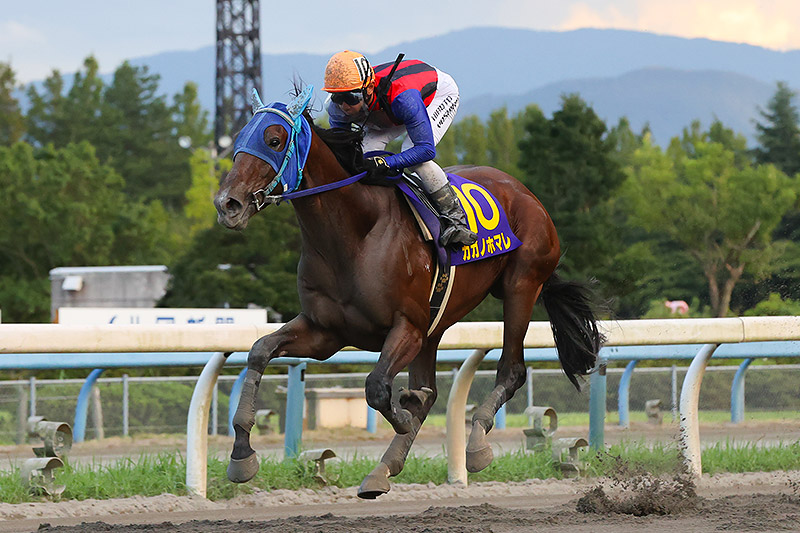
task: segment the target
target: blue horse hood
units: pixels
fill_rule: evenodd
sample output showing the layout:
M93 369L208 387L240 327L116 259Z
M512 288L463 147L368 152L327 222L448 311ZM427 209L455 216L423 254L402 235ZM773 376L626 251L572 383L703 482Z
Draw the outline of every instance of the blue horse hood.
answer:
M235 141L233 159L240 152L248 153L268 163L275 171L284 187L284 192L290 192L295 190L299 187L302 177L302 169L306 163L311 144L312 135L310 124L300 115L293 118L290 111L284 103L276 102L258 109L253 117L240 132ZM288 136L286 145L282 152L277 152L267 147L264 138L265 129L276 123L285 129Z

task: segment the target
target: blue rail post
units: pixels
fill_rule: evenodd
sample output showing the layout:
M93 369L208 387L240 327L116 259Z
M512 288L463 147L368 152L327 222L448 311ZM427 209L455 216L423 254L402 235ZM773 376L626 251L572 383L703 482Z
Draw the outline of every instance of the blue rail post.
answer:
M91 395L91 391L100 375L103 373L104 369L95 369L89 374L80 391L76 407L73 429L73 442L83 442L85 438L85 434L88 411L88 407Z
M630 425L629 414L629 394L630 382L637 360L632 360L627 364L620 380L618 391L618 404L619 426L627 429Z
M731 422L737 424L744 421L745 403L745 376L747 368L749 367L753 360L752 358L746 358L740 365L733 379L731 389Z
M305 376L306 363L302 363L289 366L288 373L287 399L286 410L285 435L284 446L286 458L293 458L298 456L302 440L303 408L304 408Z
M367 417L366 428L368 432L373 434L377 432L377 411L371 407L367 405Z
M495 416L495 428L502 430L506 428L506 406L504 403L498 410Z
M607 359L598 359L598 369L590 376L590 404L589 409L590 413L589 444L592 449L596 450L600 450L604 449L604 430L606 411L606 377Z
M229 399L228 428L228 435L235 438L235 432L233 428L233 419L240 399L246 372L248 368L244 368L235 381L232 387Z

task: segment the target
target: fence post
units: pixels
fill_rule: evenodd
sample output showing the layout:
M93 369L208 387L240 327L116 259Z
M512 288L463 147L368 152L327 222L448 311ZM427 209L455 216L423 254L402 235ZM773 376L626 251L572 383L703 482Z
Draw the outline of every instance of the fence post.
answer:
M104 369L94 369L89 375L83 385L79 393L76 408L73 429L73 442L83 442L85 438L85 434L89 404L91 399L91 392L99 376L103 373Z
M30 380L29 390L30 400L30 417L36 416L36 377L31 375Z
M299 453L302 440L303 413L305 396L305 375L306 363L299 363L301 364L289 366L288 373L285 436L284 442L285 458L297 457Z
M629 414L629 394L630 382L637 360L632 360L627 365L621 377L618 389L618 404L619 426L627 429L630 425Z
M591 375L590 380L590 413L589 444L591 448L597 450L604 449L604 430L606 411L606 379L607 359L602 358L598 360L598 370Z
M446 413L446 443L448 466L448 483L460 483L466 486L468 482L466 464L466 428L465 422L467 397L477 368L488 352L486 349L477 349L463 362L454 379L448 399Z
M529 366L526 369L526 375L527 397L527 407L530 408L534 406L533 397L533 385L532 381L533 377L533 368ZM533 425L533 421L534 415L529 413L528 418L528 425L531 426Z
M218 417L218 382L215 381L212 393L212 403L211 430L211 435L217 435L218 431L217 423Z
M15 443L18 444L23 444L25 441L27 433L28 405L28 398L23 384L19 384L17 387L18 394L17 417L17 429Z
M700 388L706 367L718 344L706 344L701 348L692 361L683 382L680 399L680 446L688 472L694 479L699 479L702 474L701 453L698 410Z
M123 432L123 436L126 437L129 435L129 377L127 374L123 374L122 379L122 406L123 410L122 414Z
M102 409L100 390L98 386L93 386L90 393L92 408L92 417L95 430L95 437L98 441L104 439L104 419Z
M745 375L748 368L754 359L748 357L740 365L733 379L731 389L731 422L737 424L744 421L745 405Z
M672 398L671 402L672 420L674 423L678 418L678 403L677 370L677 365L672 365L671 374L671 386Z
M498 410L495 416L495 429L502 430L506 428L506 404L503 404Z
M366 428L368 432L373 434L377 432L377 411L368 405L367 406L367 417Z
M209 410L213 388L225 363L232 352L217 352L211 357L202 370L192 394L187 421L186 474L186 486L189 493L205 497L207 492L208 430L208 424Z
M232 386L229 401L228 426L228 435L235 438L235 431L233 427L233 419L241 397L242 388L247 370L246 366L240 373Z

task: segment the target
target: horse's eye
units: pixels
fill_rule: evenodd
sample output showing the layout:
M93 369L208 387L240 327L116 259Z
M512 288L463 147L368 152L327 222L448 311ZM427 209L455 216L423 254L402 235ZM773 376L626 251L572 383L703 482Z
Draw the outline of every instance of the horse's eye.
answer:
M273 138L269 140L268 145L271 148L276 149L280 144L280 139L278 138Z

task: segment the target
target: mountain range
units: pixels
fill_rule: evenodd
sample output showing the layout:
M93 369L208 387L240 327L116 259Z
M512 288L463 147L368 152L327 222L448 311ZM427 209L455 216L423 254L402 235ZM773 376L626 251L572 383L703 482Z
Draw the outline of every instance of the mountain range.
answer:
M460 86L461 102L458 118L474 114L485 120L493 110L505 106L512 115L530 104L538 104L548 116L559 107L562 94L579 93L610 126L626 115L635 131L648 124L657 142L665 144L697 118L706 126L715 118L754 141L754 122L776 89L776 82L783 81L796 91L800 86L800 50L782 52L750 45L619 30L582 29L562 32L499 28L471 28L434 37L401 43L367 56L374 64L393 61L399 52L423 60L451 74ZM214 105L215 48L211 46L192 51L173 51L129 60L136 65L144 65L161 76L160 89L167 95L178 93L186 81L196 81L203 106L213 113ZM295 78L320 88L325 65L331 54L263 54L263 101L288 100ZM320 109L325 95L318 90L315 108ZM262 31L262 42L269 42Z

